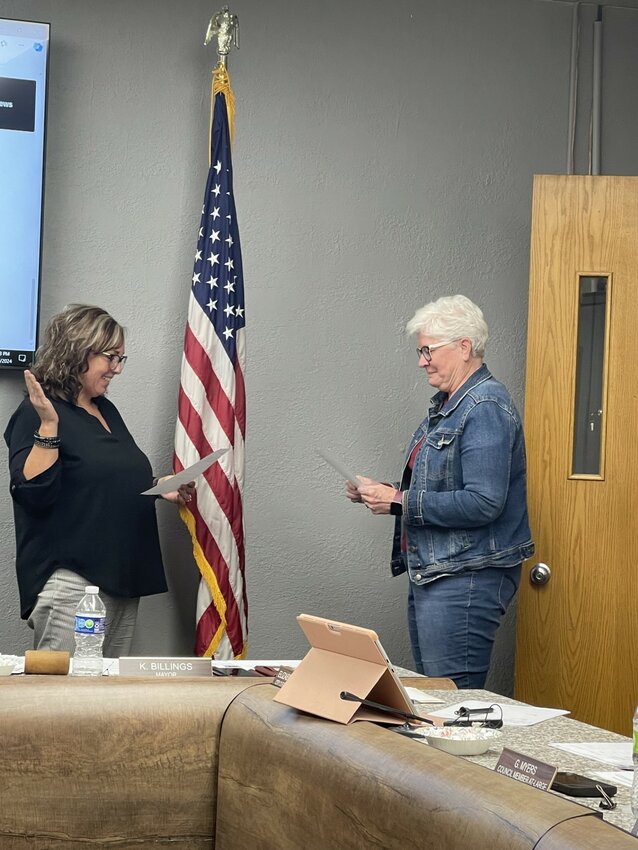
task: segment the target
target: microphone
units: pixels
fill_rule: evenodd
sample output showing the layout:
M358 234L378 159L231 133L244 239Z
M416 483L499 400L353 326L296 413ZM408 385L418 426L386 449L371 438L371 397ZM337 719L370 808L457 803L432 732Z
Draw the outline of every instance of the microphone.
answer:
M382 704L366 699L361 698L347 691L340 691L340 700L358 702L362 706L382 711L382 712L409 720L416 721L420 723L434 725L433 721L427 718L386 705Z

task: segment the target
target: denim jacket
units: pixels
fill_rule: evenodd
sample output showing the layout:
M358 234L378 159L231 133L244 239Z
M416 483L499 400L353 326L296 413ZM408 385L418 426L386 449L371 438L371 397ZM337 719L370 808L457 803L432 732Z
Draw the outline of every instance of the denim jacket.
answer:
M427 416L413 436L408 449L402 482L402 515L396 518L391 565L394 576L408 571L410 580L417 584L424 584L441 576L484 567L509 567L520 563L533 554L534 548L529 527L526 498L526 466L524 438L520 417L506 388L493 378L486 365L482 365L449 400L441 391L434 396ZM423 437L423 441L416 455L411 477L407 462L416 444ZM406 535L407 552L401 552L401 531Z

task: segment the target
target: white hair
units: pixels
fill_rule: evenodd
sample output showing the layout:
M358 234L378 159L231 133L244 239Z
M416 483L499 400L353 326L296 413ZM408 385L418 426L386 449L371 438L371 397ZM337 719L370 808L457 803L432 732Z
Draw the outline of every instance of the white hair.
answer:
M465 337L471 341L473 356L483 357L488 338L488 328L481 309L464 295L458 294L452 296L442 297L425 305L416 312L405 328L409 335L421 334L451 341Z

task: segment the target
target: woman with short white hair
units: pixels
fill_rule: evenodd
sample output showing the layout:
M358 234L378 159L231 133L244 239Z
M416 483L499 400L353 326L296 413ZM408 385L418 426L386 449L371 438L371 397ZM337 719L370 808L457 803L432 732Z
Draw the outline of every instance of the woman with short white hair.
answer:
M393 513L396 517L392 562L393 575L409 574L408 623L416 670L424 675L452 678L460 689L484 687L497 628L519 585L522 562L534 552L527 514L525 445L520 417L507 389L493 377L483 360L489 330L479 307L462 294L437 299L418 310L407 325L408 334L417 336L418 366L425 370L429 384L437 390L427 414L410 441L400 483L395 487L362 477L357 489L348 481L347 496L353 502L361 502L376 515Z

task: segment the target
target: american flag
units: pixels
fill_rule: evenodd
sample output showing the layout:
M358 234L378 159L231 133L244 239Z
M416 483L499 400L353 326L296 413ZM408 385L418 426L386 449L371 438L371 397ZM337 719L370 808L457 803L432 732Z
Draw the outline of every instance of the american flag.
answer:
M179 471L220 447L230 450L199 479L195 498L179 511L191 534L194 556L201 574L197 603L195 652L199 655L225 659L244 657L247 647L247 613L242 496L244 473L245 401L244 377L245 349L244 291L239 236L233 191L229 122L226 97L233 98L226 75L224 91L219 91L216 78L211 137L211 155L194 265L182 361L175 443L174 470Z

